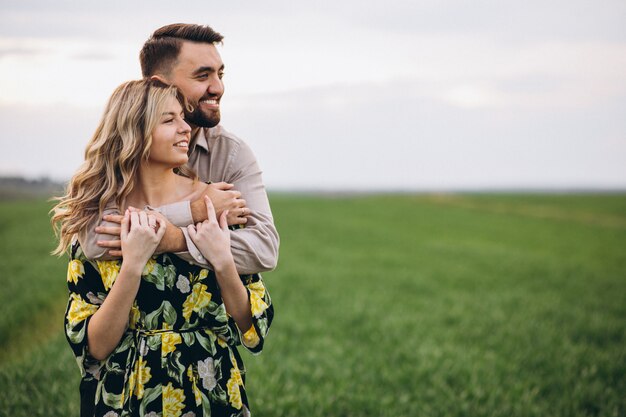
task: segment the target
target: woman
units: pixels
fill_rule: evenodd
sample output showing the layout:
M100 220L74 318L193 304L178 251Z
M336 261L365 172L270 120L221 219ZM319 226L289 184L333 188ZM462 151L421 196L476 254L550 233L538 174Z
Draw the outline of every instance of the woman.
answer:
M259 275L238 276L233 261L225 212L217 219L210 200L206 198L208 221L189 227L190 237L214 267L214 272L182 261L173 254L152 255L165 231L165 223L156 213L137 211L131 207L158 206L190 198L202 191L204 185L182 166L187 162L190 129L184 120L183 106L188 106L177 89L153 80L125 82L113 93L100 123L85 152L85 162L69 183L67 193L54 208L53 222L59 236L58 255L71 245L67 280L70 293L65 319L66 335L81 370L81 415L114 417L123 415L156 416L229 416L250 415L244 386L244 367L235 345L241 344L254 353L260 352L274 314L270 298ZM119 261L88 261L74 237L107 210L113 208L124 214L121 236L123 259Z

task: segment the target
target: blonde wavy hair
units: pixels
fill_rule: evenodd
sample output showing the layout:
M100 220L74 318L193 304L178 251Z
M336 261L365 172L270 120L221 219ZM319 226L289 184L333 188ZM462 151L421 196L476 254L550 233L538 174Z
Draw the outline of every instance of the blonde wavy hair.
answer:
M51 221L59 242L53 254L62 255L69 247L75 235L101 217L103 210L113 201L117 207L122 208L126 198L134 188L139 167L148 158L152 140L152 133L158 124L170 96L176 99L187 112L192 110L180 91L175 86L169 86L157 80L145 79L125 82L116 89L109 100L100 123L85 150L85 160L68 184L65 195L52 199L58 202L50 212L53 213ZM198 176L190 169L184 166L176 169L176 173L196 180Z

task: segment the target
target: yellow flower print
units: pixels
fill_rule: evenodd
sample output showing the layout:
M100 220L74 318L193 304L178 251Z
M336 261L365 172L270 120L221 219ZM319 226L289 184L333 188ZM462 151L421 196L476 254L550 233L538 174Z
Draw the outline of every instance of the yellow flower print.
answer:
M163 387L162 393L163 411L163 417L180 417L184 407L184 403L185 397L183 389L177 389L173 387L171 381L167 386Z
M194 392L195 401L197 406L200 406L202 402L201 391L198 389L195 374L194 376L192 365L190 365L187 371L187 375L189 379L192 384L193 394Z
M208 270L206 269L202 269L199 273L199 280L201 280L205 279L208 275Z
M196 283L193 287L192 293L189 295L183 304L183 315L188 321L193 311L198 312L207 307L211 300L212 294L206 291L208 287L205 285L200 283Z
M150 259L146 264L142 272L142 276L151 275L154 270L154 269L156 262L154 259Z
M265 295L265 288L262 282L259 281L246 285L250 292L250 297L251 311L253 316L258 318L268 307L267 303L262 299Z
M238 369L232 367L231 372L231 378L227 382L227 386L229 401L232 406L237 410L241 409L242 405L241 393L239 387L241 385L243 385L241 381L241 376Z
M68 282L72 282L76 285L80 277L81 279L85 272L84 267L81 261L77 260L73 260L68 263L67 280Z
M161 337L162 341L162 357L165 357L169 353L176 351L176 345L182 343L182 338L180 334L176 332L164 332Z
M136 303L136 301L131 308L129 316L129 328L132 329L136 329L141 316L139 309Z
M120 261L97 261L98 268L105 288L105 290L109 290L112 286L119 273L120 267Z
M135 368L132 372L129 379L130 393L129 395L135 395L139 399L143 398L144 390L144 385L151 379L151 375L150 368L144 364L142 357L136 363Z
M72 292L70 295L71 300L71 304L67 314L67 318L69 323L72 327L83 321L92 315L98 310L98 306L85 302L80 296Z
M249 348L253 348L257 346L260 341L260 339L254 327L255 326L251 326L249 330L245 332L242 336L242 341L245 346Z
M227 348L228 346L227 342L220 337L218 335L217 340L217 342L219 346L223 348Z

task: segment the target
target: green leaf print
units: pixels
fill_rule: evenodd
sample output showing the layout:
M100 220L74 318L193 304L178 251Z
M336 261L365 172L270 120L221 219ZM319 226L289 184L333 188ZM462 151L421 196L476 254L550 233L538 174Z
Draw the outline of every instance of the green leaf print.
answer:
M179 350L167 355L166 364L166 368L168 376L175 380L180 386L184 385L183 384L183 376L185 368L180 361L181 353Z
M160 264L156 263L154 266L153 270L150 274L142 276L144 280L153 284L158 288L156 289L163 291L165 287L164 284L164 278L165 276L163 268Z
M182 332L181 335L184 342L187 346L192 346L195 342L195 337L193 332Z
M148 329L154 329L158 328L158 321L159 315L163 312L164 306L163 302L160 307L152 312L146 316L146 325Z
M134 339L132 333L131 334L130 332L125 334L123 339L122 341L115 350L116 353L125 351L126 350L130 348L133 344Z
M221 384L217 384L213 390L209 392L209 397L215 402L223 404L228 404L228 398L227 394L224 390L220 385Z
M77 344L82 342L84 338L85 334L85 326L83 321L81 327L80 325L80 330L76 331L75 329L70 326L69 320L66 324L66 333L68 337L71 342Z
M164 268L165 285L171 290L172 290L176 282L176 280L177 276L175 267L173 265L169 265Z
M177 317L176 311L175 310L169 301L164 301L162 304L164 321L168 324L172 326L176 323Z
M148 346L150 350L155 351L160 348L161 344L161 334L157 334L155 335L150 335L146 337L147 342L147 346Z
M146 407L152 402L159 398L162 393L162 385L160 384L151 388L147 388L144 390L144 394L140 404L139 413L140 416L144 416L146 413Z
M122 394L120 393L121 394L108 393L104 387L102 389L102 398L105 404L110 407L115 408L121 408L122 406Z
M227 323L228 322L228 318L224 304L221 304L213 313L215 317L216 320L223 323Z
M198 332L196 337L198 342L206 351L211 353L211 355L215 355L216 351L216 349L214 345L215 341L215 337L211 332L205 333L207 336L204 335L199 332Z

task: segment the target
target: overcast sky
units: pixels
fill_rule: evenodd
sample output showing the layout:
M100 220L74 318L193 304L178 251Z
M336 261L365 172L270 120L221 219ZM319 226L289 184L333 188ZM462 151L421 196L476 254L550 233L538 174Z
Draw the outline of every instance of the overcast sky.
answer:
M125 80L140 78L138 52L145 39L158 27L173 22L207 23L226 37L220 50L226 65L226 93L222 102L223 126L245 140L256 152L269 189L374 190L530 189L587 189L626 188L626 1L597 2L576 0L510 1L413 0L296 2L283 0L213 2L186 0L184 9L170 1L0 1L0 122L5 128L0 137L0 175L48 176L67 180L82 161L84 146L95 129L105 103L114 88Z

